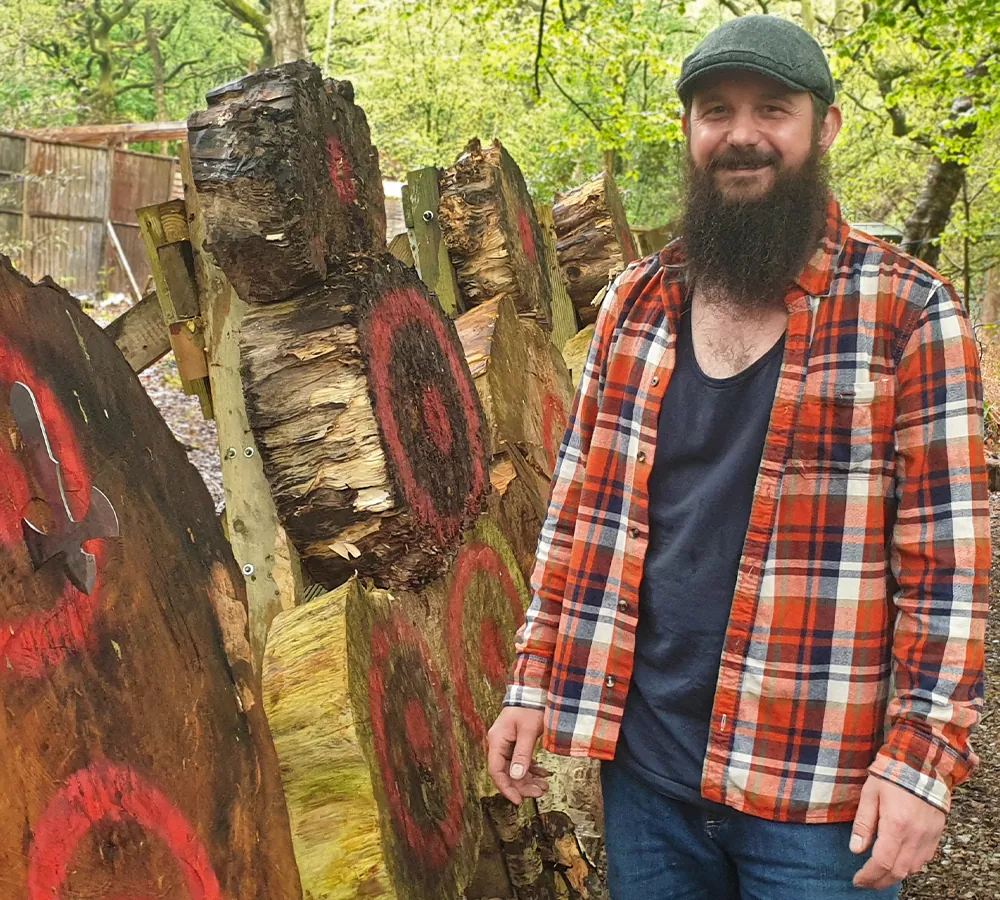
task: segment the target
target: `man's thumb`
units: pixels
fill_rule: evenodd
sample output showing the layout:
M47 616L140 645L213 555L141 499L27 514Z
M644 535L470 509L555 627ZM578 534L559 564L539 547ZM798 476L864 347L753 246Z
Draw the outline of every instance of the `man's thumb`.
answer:
M863 788L858 809L854 821L850 843L851 853L860 854L869 849L872 844L875 834L878 820L879 808L879 793L877 784L870 777Z
M536 730L521 723L518 729L509 772L511 779L520 780L528 771L531 763L534 747L538 735Z

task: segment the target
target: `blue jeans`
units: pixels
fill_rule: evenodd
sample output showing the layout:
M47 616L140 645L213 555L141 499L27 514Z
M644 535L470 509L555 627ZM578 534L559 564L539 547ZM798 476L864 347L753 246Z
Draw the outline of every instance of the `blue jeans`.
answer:
M852 883L853 876L868 858L850 853L851 823L803 824L774 822L729 810L715 812L669 798L649 787L619 764L606 763L602 767L610 900L856 900L896 900L900 886L880 891L856 889Z

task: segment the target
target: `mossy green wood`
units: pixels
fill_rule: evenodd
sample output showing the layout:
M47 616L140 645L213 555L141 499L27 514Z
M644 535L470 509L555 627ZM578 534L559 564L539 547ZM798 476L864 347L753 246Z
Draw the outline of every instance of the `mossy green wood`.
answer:
M536 205L536 212L539 226L541 230L545 247L552 292L551 308L552 324L551 341L561 351L566 342L578 332L578 321L575 307L568 293L558 261L552 205Z
M294 849L305 895L312 900L357 900L361 898L393 898L397 896L390 882L382 849L379 812L373 792L369 767L359 741L348 686L348 636L346 609L350 598L361 594L355 579L297 609L284 612L273 621L263 662L262 687L265 708L278 755L291 824Z
M409 172L402 196L405 224L411 236L411 246L415 248L414 262L421 279L437 296L442 307L448 315L454 316L466 309L442 234L438 214L440 197L439 192L439 170L435 167L427 167Z

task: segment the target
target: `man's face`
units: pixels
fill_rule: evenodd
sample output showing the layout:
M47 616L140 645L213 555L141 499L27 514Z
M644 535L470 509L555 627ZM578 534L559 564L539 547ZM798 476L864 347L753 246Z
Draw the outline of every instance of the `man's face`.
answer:
M751 72L733 71L707 77L698 85L683 124L688 137L691 162L696 169L710 173L721 196L729 202L754 201L763 197L774 187L780 170L797 171L816 150L822 157L829 148L840 128L840 114L836 107L831 108L820 128L816 130L813 102L810 93L793 91L775 80Z

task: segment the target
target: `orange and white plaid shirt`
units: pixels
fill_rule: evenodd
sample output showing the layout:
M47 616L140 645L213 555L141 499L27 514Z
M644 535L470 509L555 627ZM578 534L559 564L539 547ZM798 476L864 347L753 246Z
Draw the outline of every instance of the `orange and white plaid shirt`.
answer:
M788 294L785 348L720 665L701 789L706 798L770 820L823 823L851 820L870 772L947 811L952 787L969 776L977 762L968 738L981 713L990 544L979 357L966 312L950 286L927 266L849 227L831 198L823 242ZM557 466L532 578L533 600L520 634L506 704L545 709L543 746L564 755L613 759L632 671L640 587L649 531L649 477L655 454L659 410L674 367L678 322L686 292L683 250L679 242L627 268L605 297Z

